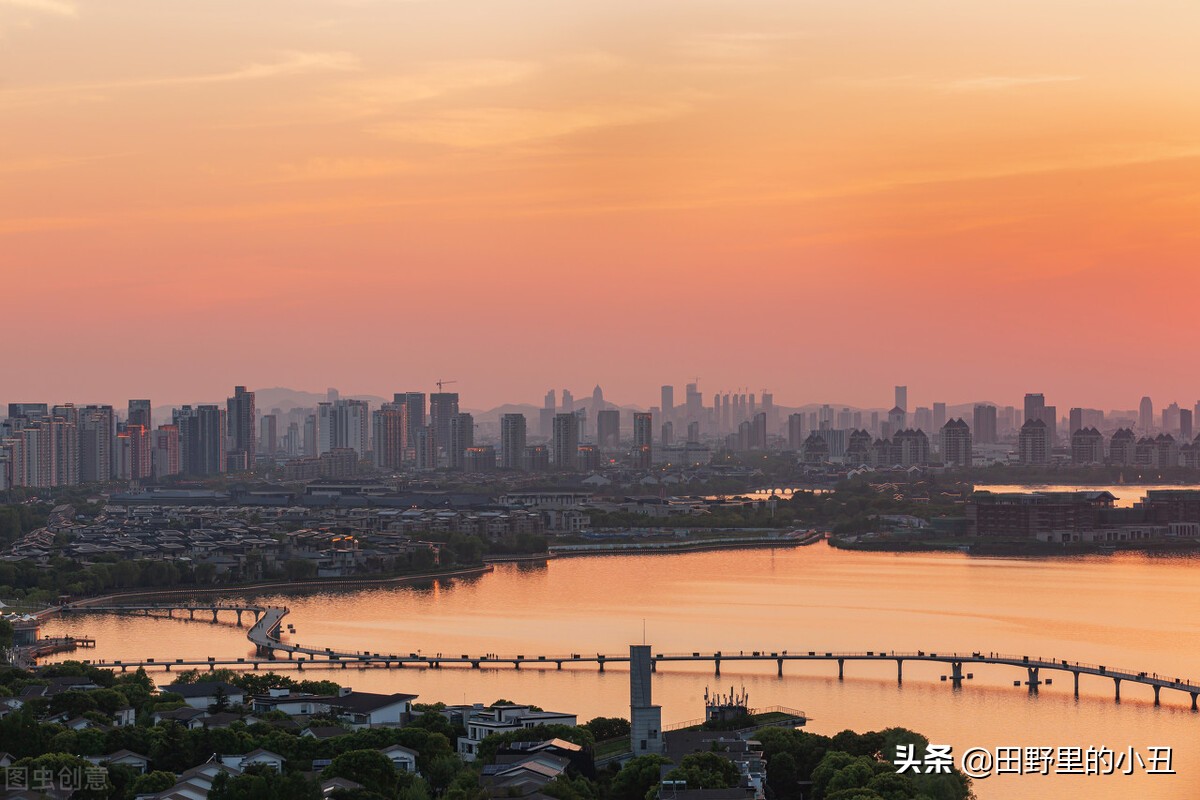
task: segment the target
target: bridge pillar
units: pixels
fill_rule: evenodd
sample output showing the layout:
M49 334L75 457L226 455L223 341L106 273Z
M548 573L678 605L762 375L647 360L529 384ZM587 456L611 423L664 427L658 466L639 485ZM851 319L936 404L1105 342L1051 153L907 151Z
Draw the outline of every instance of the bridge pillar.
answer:
M471 660L471 665L473 669L480 669L480 664L479 660Z
M165 670L168 672L172 671L171 670L171 665L169 662L165 664Z
M843 681L844 677L844 659L841 658L837 659L838 665L838 679Z
M288 656L289 660L290 660L294 659L294 655L295 655L293 650L288 650Z
M1198 694L1195 692L1190 693L1191 699L1191 710L1196 711L1198 710L1198 703L1197 705Z
M218 621L218 611L216 608L212 608L213 623L219 622Z
M260 617L260 613L262 613L258 610L253 610L252 614L253 613L256 624L257 623Z
M902 684L903 676L903 659L896 659L897 669L897 678L898 684Z
M195 609L189 609L189 619L194 620Z
M560 671L562 670L562 665L563 661L559 660L557 661L556 662L556 669Z
M237 624L238 628L243 626L242 619L243 610L239 610L235 613L237 613Z
M209 663L210 671L210 672L215 670L215 663L210 661Z
M515 670L519 670L521 664L520 660L514 659L513 664ZM603 663L601 663L601 671L603 671Z
M1073 671L1074 685L1074 694L1075 698L1079 698L1079 681L1080 673L1076 671Z
M1114 678L1115 690L1115 700L1118 704L1120 701L1120 690L1121 678Z
M173 619L173 615L174 609L169 607L168 612L168 617L169 619Z
M657 670L657 660L651 660L651 672L656 674Z
M1160 703L1160 690L1161 688L1158 684L1153 687L1154 691L1154 705L1159 707Z
M1038 694L1040 682L1039 677L1039 668L1031 667L1028 670L1028 680L1027 682L1029 694Z
M125 665L121 665L121 671L122 673L126 672L126 667Z
M783 677L783 671L784 659L780 658L777 661L777 673L779 677Z
M341 663L341 667L344 669L348 668L347 667L347 662L343 660Z
M714 660L715 676L720 678L720 670L721 658L720 654L714 655Z
M253 664L253 670L257 671L259 667L259 665L257 661L256 660Z
M952 671L951 676L952 686L955 688L961 688L963 679L962 662L960 661L953 661L951 664Z

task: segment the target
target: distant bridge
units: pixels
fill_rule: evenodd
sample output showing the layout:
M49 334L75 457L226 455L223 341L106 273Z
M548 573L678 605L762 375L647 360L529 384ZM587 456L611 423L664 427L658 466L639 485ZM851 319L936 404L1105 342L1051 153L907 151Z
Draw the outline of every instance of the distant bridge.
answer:
M435 668L534 667L563 669L564 664L595 664L601 673L607 665L629 663L629 654L508 655L502 654L385 653L365 651L345 651L284 641L280 637L282 621L290 609L278 606L212 604L169 604L161 605L111 605L61 609L65 613L114 613L173 617L186 611L192 620L197 612L210 615L215 623L221 613L233 613L241 626L243 614L252 614L256 620L246 635L255 646L258 658L188 660L184 659L92 662L97 665L125 671L130 668L182 668L207 666L210 670L222 666L258 669L260 665L281 666L358 666ZM1075 694L1078 698L1081 674L1113 681L1115 701L1120 703L1122 682L1151 686L1157 707L1163 688L1189 694L1193 711L1198 710L1200 683L1178 677L1069 660L985 652L872 651L868 652L784 651L762 651L667 653L653 653L652 667L656 672L660 664L697 662L713 664L715 675L720 676L723 662L775 662L778 676L783 676L785 662L837 662L839 680L844 679L846 662L894 662L898 682L902 682L905 662L933 662L948 665L950 674L940 677L956 688L974 677L963 668L972 664L1007 666L1025 670L1025 680L1014 680L1014 686L1026 686L1030 694L1037 694L1040 686L1052 684L1053 680L1042 676L1042 672L1063 672L1072 675ZM287 660L279 661L280 653L286 654Z

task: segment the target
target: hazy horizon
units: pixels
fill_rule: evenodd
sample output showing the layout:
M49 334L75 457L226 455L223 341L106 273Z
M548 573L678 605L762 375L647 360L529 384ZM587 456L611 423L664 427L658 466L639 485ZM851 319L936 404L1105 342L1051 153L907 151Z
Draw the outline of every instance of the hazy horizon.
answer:
M1195 101L1200 5L1168 1L1086 8L1067 0L1002 4L706 2L551 3L546 0L334 0L179 3L0 0L0 258L8 301L0 333L23 349L19 383L0 394L50 399L143 396L186 402L233 384L349 386L376 394L451 378L473 406L541 396L529 366L563 384L654 404L659 384L700 378L703 391L770 388L783 404L805 399L885 406L893 384L909 384L916 405L965 395L1015 401L1036 390L1060 406L1133 407L1142 395L1191 405L1200 391L1182 366L1200 325L1189 304L1200 283L1200 106Z

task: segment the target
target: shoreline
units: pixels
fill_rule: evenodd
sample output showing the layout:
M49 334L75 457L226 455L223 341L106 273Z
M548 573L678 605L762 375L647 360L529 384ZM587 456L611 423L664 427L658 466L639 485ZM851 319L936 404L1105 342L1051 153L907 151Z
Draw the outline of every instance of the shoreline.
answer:
M389 586L402 586L429 580L448 578L475 577L492 572L494 568L490 563L479 566L434 572L381 578L362 578L324 579L309 581L262 582L222 587L202 587L179 589L154 589L143 591L130 591L85 598L68 604L74 608L86 608L93 605L102 605L119 599L140 598L169 598L240 594L266 594L273 591L298 592L314 589L354 589ZM58 612L58 607L41 612L47 614Z
M1200 542L1189 541L1171 542L1118 542L1107 545L1088 543L1066 545L1036 541L974 542L928 541L895 542L891 541L848 542L829 539L829 546L835 549L854 552L922 553L936 552L959 553L970 556L1020 556L1036 558L1056 558L1086 555L1113 555L1119 553L1138 553L1147 554L1200 552Z

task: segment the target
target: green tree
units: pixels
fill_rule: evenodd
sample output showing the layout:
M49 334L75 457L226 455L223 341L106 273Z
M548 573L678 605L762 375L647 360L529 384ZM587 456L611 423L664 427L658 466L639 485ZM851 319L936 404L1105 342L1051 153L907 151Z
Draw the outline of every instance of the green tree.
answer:
M618 717L595 717L582 726L590 731L597 741L601 741L629 736L631 732L631 726L628 720Z
M730 759L715 752L704 752L687 755L680 761L680 765L666 776L667 780L686 781L689 789L717 789L730 788L737 785L739 780L739 772L737 767Z
M176 784L176 774L166 771L156 770L139 776L135 779L132 788L135 795L163 792Z
M322 779L327 780L334 777L340 777L355 781L361 784L367 789L389 797L394 793L397 782L397 773L392 760L377 750L361 749L342 753L334 758L330 764L322 772Z
M649 790L660 782L661 767L672 764L671 760L659 755L641 755L630 759L612 779L609 790L611 800L643 800Z

